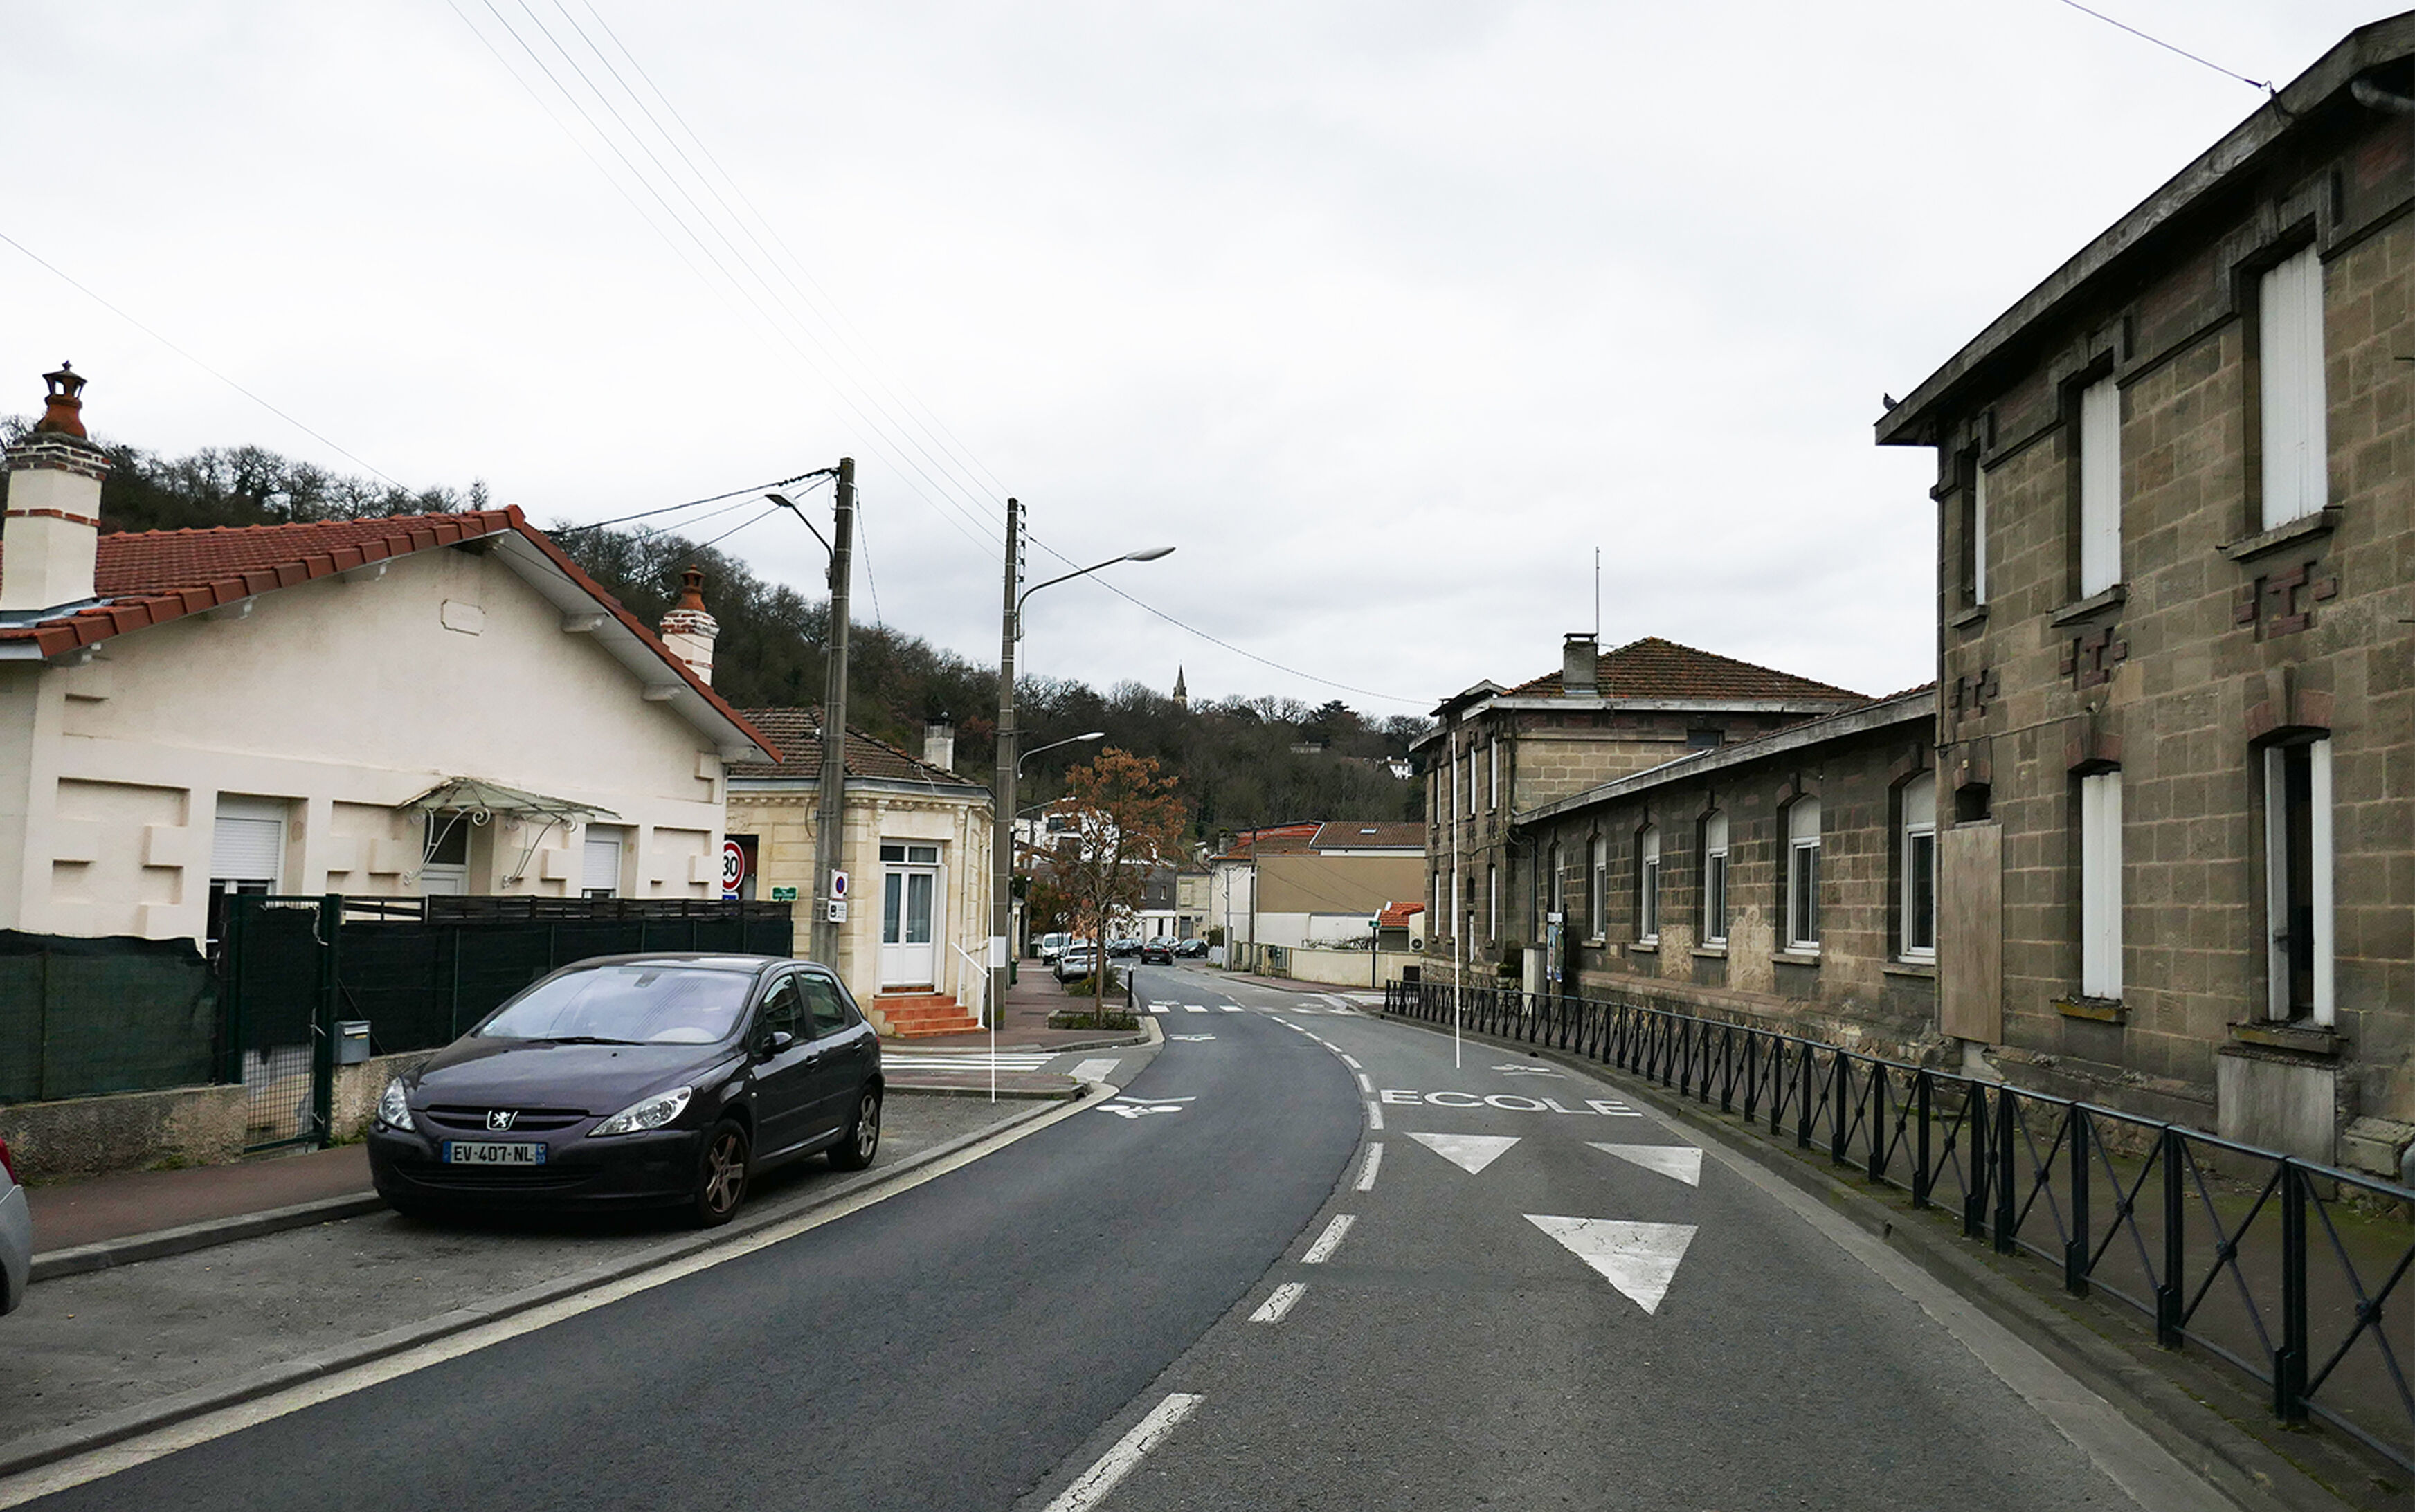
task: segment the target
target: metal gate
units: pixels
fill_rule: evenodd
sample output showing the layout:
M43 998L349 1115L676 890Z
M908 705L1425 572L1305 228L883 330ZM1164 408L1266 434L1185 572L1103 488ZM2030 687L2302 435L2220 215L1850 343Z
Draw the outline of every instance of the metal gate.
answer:
M247 1149L257 1150L301 1143L323 1143L327 1134L333 1074L334 1009L342 897L331 894L322 898L230 897L221 968L232 1015L223 1080L247 1088Z

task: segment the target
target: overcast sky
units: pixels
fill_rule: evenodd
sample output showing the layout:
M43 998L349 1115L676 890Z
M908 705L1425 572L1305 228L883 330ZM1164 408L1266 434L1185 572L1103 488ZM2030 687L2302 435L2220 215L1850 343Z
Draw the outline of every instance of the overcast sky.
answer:
M1932 677L1930 454L1871 445L1881 392L1907 393L1979 328L2259 104L2259 92L2050 0L1526 4L635 4L628 0L164 1L88 6L0 0L0 103L9 152L0 243L0 412L38 409L40 372L73 358L96 430L160 452L248 442L418 487L479 480L540 521L605 519L858 457L870 571L857 610L984 662L996 657L1003 497L1030 508L1030 579L1128 549L1173 544L1173 558L1111 569L1118 586L1222 647L1083 582L1035 597L1023 653L1028 673L1169 686L1180 664L1194 696L1341 696L1372 713L1416 711L1480 679L1514 681L1556 666L1560 634L1593 625L1596 547L1605 642L1654 634L1875 693ZM2377 10L2334 0L2100 0L2095 7L2253 78L2285 82ZM724 542L766 576L814 590L820 554L794 520L770 518Z

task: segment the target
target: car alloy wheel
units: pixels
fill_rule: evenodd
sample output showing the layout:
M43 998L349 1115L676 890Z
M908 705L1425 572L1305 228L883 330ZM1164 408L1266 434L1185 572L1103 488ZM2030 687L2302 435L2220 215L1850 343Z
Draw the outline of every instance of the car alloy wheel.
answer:
M881 1094L877 1088L867 1087L862 1091L855 1117L838 1144L830 1152L831 1164L842 1170L860 1170L870 1166L878 1150L880 1130Z
M749 1148L745 1131L736 1121L725 1120L714 1128L707 1138L699 1168L698 1187L694 1202L695 1216L700 1226L714 1226L728 1221L742 1203L746 1194Z

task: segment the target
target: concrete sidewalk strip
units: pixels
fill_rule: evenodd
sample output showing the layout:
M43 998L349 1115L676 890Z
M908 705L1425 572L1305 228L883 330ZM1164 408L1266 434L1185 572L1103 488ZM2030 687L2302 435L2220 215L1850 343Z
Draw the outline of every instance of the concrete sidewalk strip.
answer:
M384 1198L370 1190L185 1225L36 1254L31 1264L30 1280L38 1282L153 1259L162 1258L301 1227L355 1217L383 1209Z
M401 1353L742 1239L954 1157L1060 1111L1053 1101L1022 1106L993 1122L900 1160L816 1189L799 1202L763 1204L721 1229L678 1235L603 1263L299 1356L262 1364L205 1385L0 1444L0 1477L7 1477ZM1089 1096L1102 1100L1109 1094L1102 1087Z

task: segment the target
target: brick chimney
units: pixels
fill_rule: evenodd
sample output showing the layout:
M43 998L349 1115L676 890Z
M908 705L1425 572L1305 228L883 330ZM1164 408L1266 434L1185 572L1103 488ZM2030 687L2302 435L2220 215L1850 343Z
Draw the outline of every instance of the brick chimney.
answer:
M1571 633L1564 637L1562 681L1564 696L1592 697L1598 693L1598 651L1596 636L1589 633Z
M101 484L110 468L104 452L88 439L80 416L82 379L64 362L58 371L44 375L48 389L45 412L25 439L8 449L0 467L6 472L5 513L0 515L0 610L48 608L89 600L96 596L96 561Z
M944 711L934 716L926 723L922 756L923 763L952 772L954 735L952 717Z
M658 631L667 647L709 686L712 682L718 625L706 608L702 594L704 573L692 563L682 574L682 591L679 602L665 615Z

